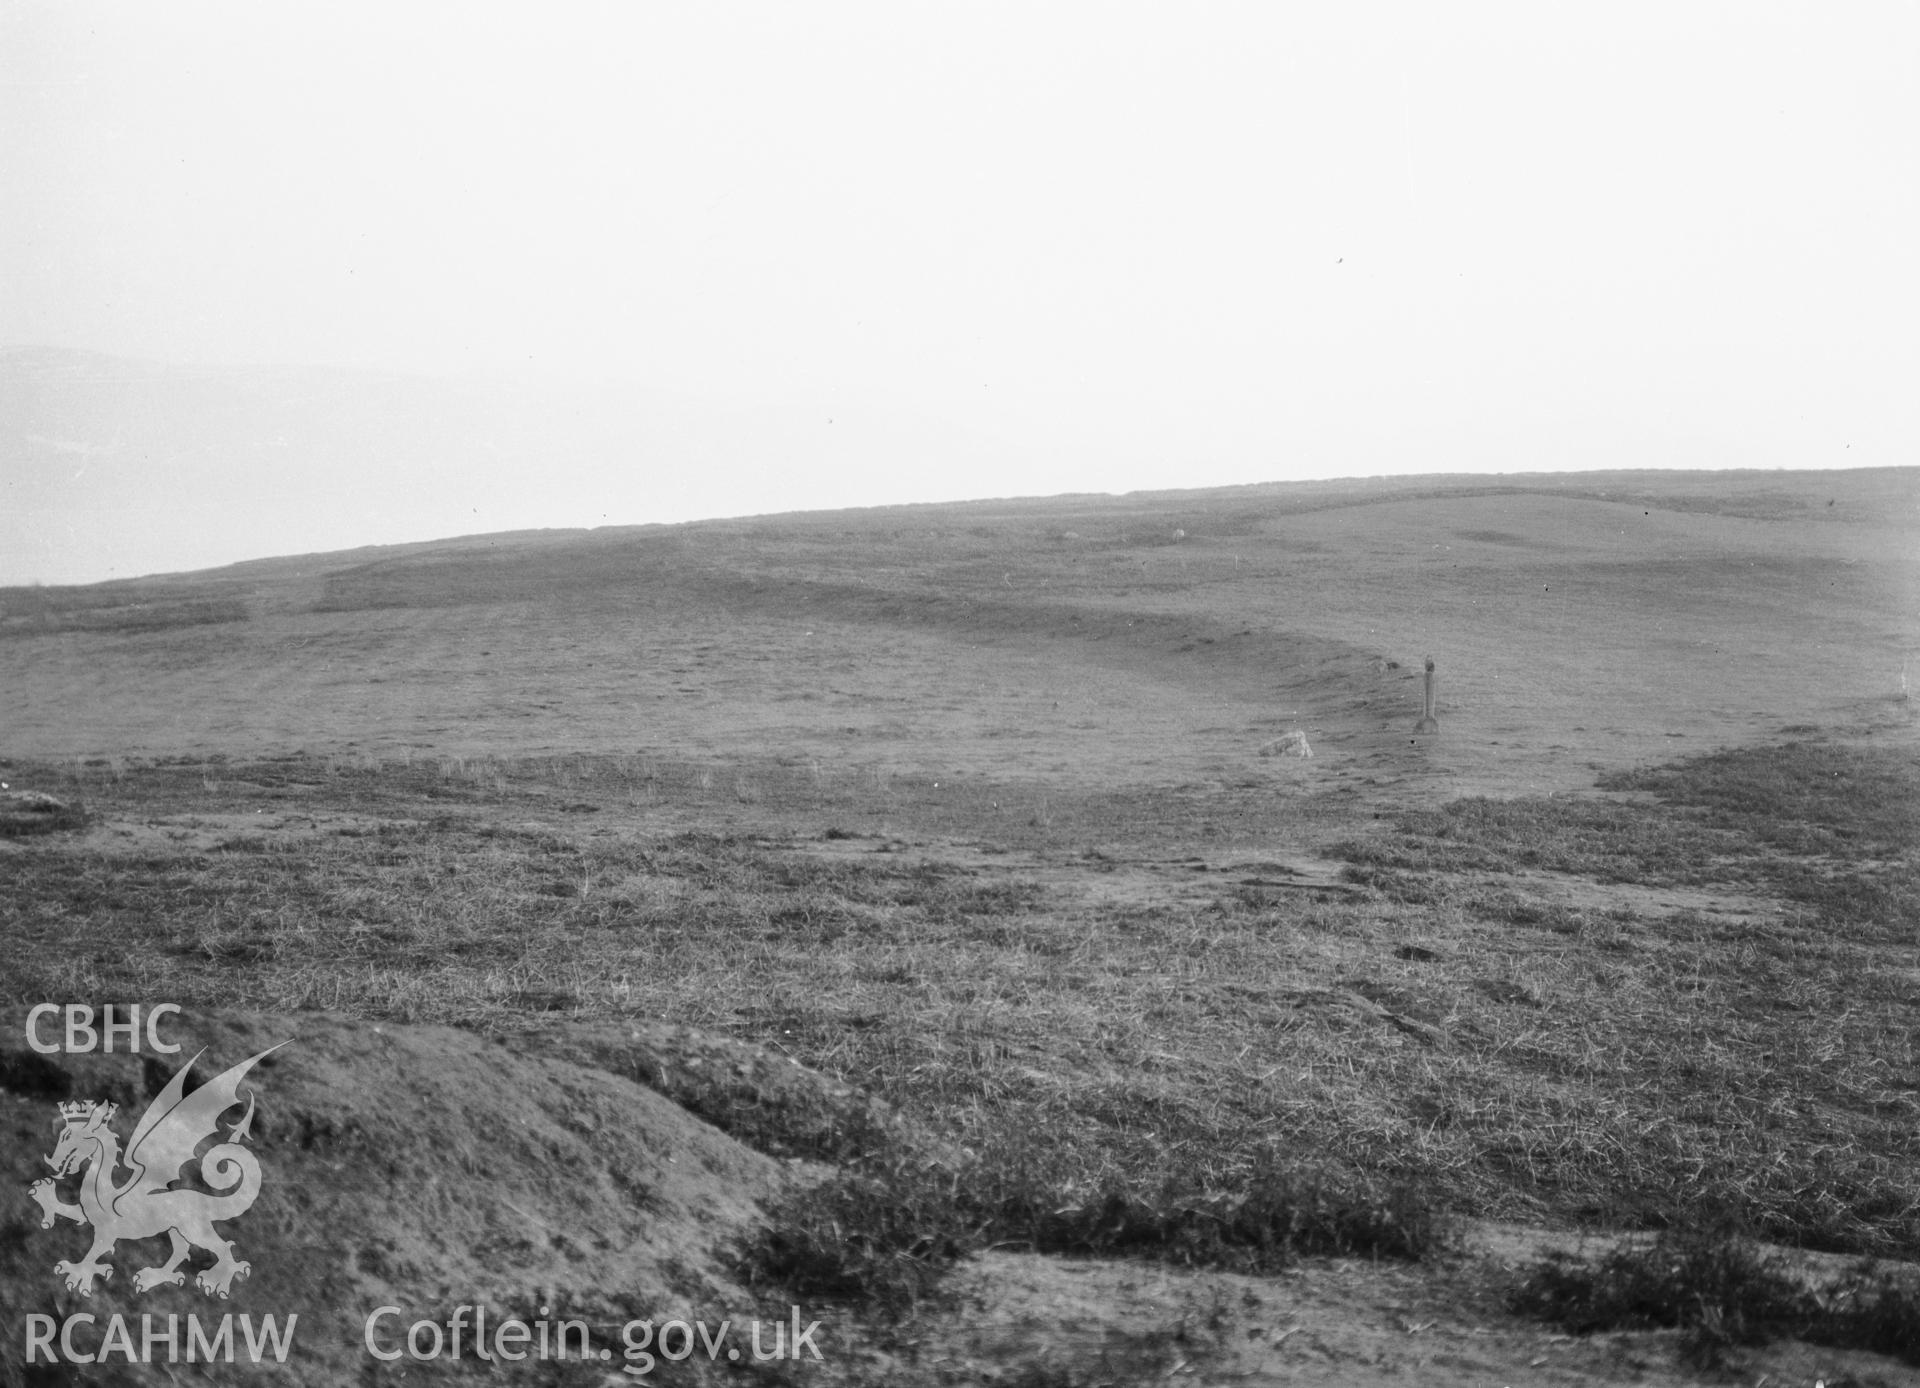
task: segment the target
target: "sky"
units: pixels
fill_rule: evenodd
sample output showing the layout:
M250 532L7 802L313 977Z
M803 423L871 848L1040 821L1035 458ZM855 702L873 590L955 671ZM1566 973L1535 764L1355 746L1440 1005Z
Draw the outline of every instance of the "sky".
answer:
M588 388L685 409L630 469L544 460L476 472L472 508L427 505L323 533L324 542L429 537L457 511L482 525L627 523L836 505L1400 473L1624 467L1828 467L1920 461L1920 4L1376 5L1259 3L556 3L0 3L0 347L55 347L190 367L354 369L536 390ZM0 503L34 519L0 531L0 581L68 580L314 547L295 517L240 511L182 484L168 530L179 543L133 559L84 552L88 511L113 497L31 466L51 435L29 383L0 424ZM59 458L115 447L150 473L181 465L118 425L110 442L61 417ZM391 464L433 471L435 489L461 491L460 475L416 452ZM317 444L285 466L327 467Z

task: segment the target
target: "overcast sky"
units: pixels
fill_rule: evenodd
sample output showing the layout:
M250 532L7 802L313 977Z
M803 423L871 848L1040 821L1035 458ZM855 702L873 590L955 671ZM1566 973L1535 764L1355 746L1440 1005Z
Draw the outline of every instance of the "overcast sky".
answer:
M1920 15L1914 5L1490 5L887 3L352 4L0 3L0 344L47 344L185 364L302 364L605 380L791 418L885 416L888 430L967 434L973 451L916 467L875 448L794 454L811 475L761 495L734 485L658 506L639 482L576 517L582 525L868 501L1208 484L1361 473L1623 466L1834 466L1920 462Z

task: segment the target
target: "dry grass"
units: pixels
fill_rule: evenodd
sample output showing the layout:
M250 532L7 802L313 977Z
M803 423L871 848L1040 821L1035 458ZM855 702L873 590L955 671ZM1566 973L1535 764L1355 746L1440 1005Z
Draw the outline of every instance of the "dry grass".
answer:
M21 851L0 929L24 963L6 982L11 1000L167 998L526 1031L554 1017L683 1021L769 1044L898 1106L964 1150L1031 1150L1053 1210L1093 1210L1134 1200L1152 1218L1252 1198L1267 1171L1312 1168L1332 1191L1427 1190L1440 1207L1502 1218L1685 1228L1707 1207L1734 1210L1759 1234L1812 1247L1911 1256L1920 1249L1920 1118L1910 1006L1913 942L1870 917L1839 931L1813 906L1761 926L1688 912L1653 919L1539 903L1498 875L1379 869L1422 889L1354 896L1205 884L1188 897L1124 902L1096 890L1113 863L1096 857L1047 877L924 856L834 825L756 835L648 831L622 795L648 793L669 809L737 802L739 784L762 788L762 811L818 790L806 767L680 766L610 760L394 765L299 760L58 770L110 817L190 825L198 812L353 814L316 833L221 831L209 851L110 854L52 845ZM1009 1202L975 1191L971 1228L1045 1247L1072 1246L1072 1231L1010 1233ZM1473 811L1473 851L1513 855L1499 817ZM1169 1224L1157 1240L1167 1250L1200 1246Z
M1911 923L1920 913L1920 868L1911 855L1920 838L1920 748L1858 748L1826 742L1803 741L1715 753L1666 767L1612 774L1600 780L1604 789L1651 792L1660 798L1656 806L1568 797L1497 800L1474 796L1394 816L1392 834L1341 844L1337 851L1360 868L1355 877L1402 899L1440 900L1489 875L1531 870L1577 875L1602 882L1759 888L1798 903L1830 927L1879 932L1892 943L1911 939Z
M789 1212L747 1265L894 1307L913 1304L953 1252L985 1243L1260 1268L1311 1249L1424 1252L1450 1215L1686 1232L1724 1214L1766 1238L1911 1257L1920 1247L1912 762L1810 742L1760 762L1699 760L1610 782L1650 803L1586 797L1595 770L1818 722L1881 747L1911 742L1911 705L1894 702L1912 615L1911 469L1897 475L1535 479L1522 485L1360 484L775 518L571 537L499 537L65 593L0 593L9 756L120 753L82 763L0 765L0 775L88 805L95 827L3 845L6 998L153 1001L457 1023L544 1047L557 1020L625 1035L682 1022L784 1051L833 1077L830 1092L767 1091L768 1067L662 1062L638 1077L761 1150L837 1163L848 1185ZM1274 864L1341 838L1354 845L1344 892ZM1442 667L1441 739L1410 744L1421 651ZM1257 757L1287 728L1310 734L1311 762Z

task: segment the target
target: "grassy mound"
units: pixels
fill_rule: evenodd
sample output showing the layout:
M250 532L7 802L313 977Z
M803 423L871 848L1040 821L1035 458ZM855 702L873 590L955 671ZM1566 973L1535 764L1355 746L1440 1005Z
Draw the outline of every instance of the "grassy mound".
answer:
M87 815L82 805L39 792L21 791L0 791L0 838L23 838L85 828Z
M1312 1165L1263 1162L1232 1188L1211 1188L1193 1179L1165 1178L1153 1183L1111 1174L1091 1188L1076 1181L1071 1162L1029 1134L1004 1134L996 1148L971 1156L958 1168L895 1159L866 1162L789 1201L742 1250L742 1269L749 1282L773 1284L798 1297L819 1296L868 1304L891 1316L903 1315L929 1294L956 1260L988 1248L1147 1261L1251 1273L1275 1272L1307 1253L1417 1259L1437 1253L1449 1242L1449 1223L1416 1181L1380 1179Z
M518 1051L458 1029L366 1024L310 1012L275 1019L194 1011L186 1016L179 1057L9 1055L0 1072L0 1132L5 1132L2 1184L17 1194L0 1229L0 1301L21 1314L140 1313L299 1315L291 1378L318 1384L355 1380L373 1364L362 1341L367 1316L381 1305L404 1308L387 1330L427 1318L444 1324L455 1305L485 1305L493 1315L585 1320L595 1345L618 1347L627 1320L683 1315L717 1321L750 1301L728 1272L723 1249L759 1219L758 1204L780 1185L779 1165L700 1122L653 1090L602 1071ZM52 1269L85 1253L90 1232L64 1220L43 1231L38 1212L21 1194L54 1144L55 1101L104 1098L121 1106L113 1125L124 1141L176 1064L207 1048L189 1077L198 1080L289 1038L247 1078L258 1097L251 1141L264 1175L254 1206L223 1227L252 1271L224 1302L211 1302L190 1280L212 1257L193 1254L187 1285L133 1292L133 1272L166 1259L164 1240L122 1243L107 1259L117 1274L83 1300ZM0 1381L21 1381L23 1343L12 1333L0 1348ZM22 1036L22 1015L8 1010L5 1034Z

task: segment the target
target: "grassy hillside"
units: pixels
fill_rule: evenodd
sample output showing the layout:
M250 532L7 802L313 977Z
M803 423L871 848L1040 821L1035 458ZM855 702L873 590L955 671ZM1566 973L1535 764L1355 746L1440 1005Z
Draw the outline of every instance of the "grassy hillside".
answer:
M1609 768L1801 724L1858 721L1899 693L1902 663L1920 649L1919 472L1820 474L1599 474L1502 480L1424 479L889 509L620 530L503 535L83 588L0 590L0 686L10 751L33 755L298 749L451 754L601 751L764 758L1086 784L1211 782L1270 771L1253 753L1281 729L1304 728L1318 755L1305 773L1314 785L1390 786L1436 779L1450 792L1570 788ZM1397 734L1418 715L1419 661L1438 659L1445 739L1413 749Z
M1916 472L1373 482L819 514L632 530L520 534L272 561L134 583L0 592L1 939L11 955L0 1015L43 1000L176 1001L196 1020L231 1010L328 1041L335 1083L293 1095L318 1114L382 1054L363 1025L403 1029L415 1086L480 1096L476 1044L423 1028L455 1025L596 1096L636 1083L679 1106L673 1121L768 1182L764 1205L594 1323L685 1306L823 1305L848 1383L1129 1383L1202 1368L1234 1381L1371 1381L1387 1366L1414 1382L1693 1382L1675 1350L1787 1381L1898 1381L1885 1355L1920 1355L1920 1301L1899 1270L1827 1274L1808 1251L1920 1261L1918 720L1900 678L1920 676ZM501 1157L488 1236L508 1240L476 1293L463 1248L420 1231L406 1294L432 1307L518 1292L510 1217L544 1178L537 1160ZM40 1170L48 1095L92 1080L0 1048L13 1170ZM24 1217L0 1225L0 1295L53 1306L44 1235ZM645 1241L651 1208L613 1197L597 1214L546 1210L554 1249L615 1250L589 1222L628 1218ZM343 1247L295 1228L267 1250L292 1273L349 1266ZM1531 1268L1512 1242L1578 1232L1626 1240ZM1440 734L1413 737L1425 654L1441 670ZM432 1199L433 1172L390 1169L394 1207ZM303 1164L265 1100L263 1160ZM1052 1347L1077 1333L1093 1357L1064 1366Z

